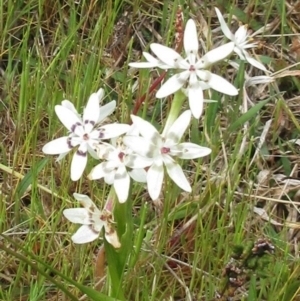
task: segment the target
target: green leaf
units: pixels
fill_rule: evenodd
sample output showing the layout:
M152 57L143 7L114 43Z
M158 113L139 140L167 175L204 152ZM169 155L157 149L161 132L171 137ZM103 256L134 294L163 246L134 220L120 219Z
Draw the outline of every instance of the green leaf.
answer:
M265 105L267 103L271 100L271 96L270 98L260 102L250 109L244 114L240 117L230 126L228 130L229 132L233 132L235 131L246 122L253 118Z
M16 193L18 197L22 197L25 193L28 188L33 182L33 181L39 173L45 166L50 158L46 157L41 160L29 170L29 171L20 182L17 187L16 189Z

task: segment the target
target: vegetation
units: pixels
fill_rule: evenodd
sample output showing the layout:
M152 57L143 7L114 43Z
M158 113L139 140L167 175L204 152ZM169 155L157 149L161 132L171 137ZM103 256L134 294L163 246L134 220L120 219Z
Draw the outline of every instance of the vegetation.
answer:
M33 0L21 1L5 0L0 4L0 98L0 300L256 300L283 301L300 300L299 255L299 144L299 58L300 54L299 19L300 7L297 1L199 1L113 0L73 1ZM180 5L185 23L190 17L197 23L201 54L221 43L223 36L214 8L218 7L230 22L230 28L235 32L240 23L249 24L249 31L260 31L254 38L259 41L259 47L248 50L267 67L274 81L245 87L244 81L266 73L245 63L236 70L229 65L216 71L239 89L239 95L232 97L213 91L205 97L219 101L205 104L205 112L199 120L193 119L188 135L192 142L212 148L211 155L200 159L184 160L183 165L193 189L191 194L181 191L171 180L165 183L163 197L156 201L150 199L144 185L133 184L125 215L121 204L115 205L114 218L118 232L123 233L121 250L116 250L102 238L88 244L78 246L70 240L78 227L70 223L63 215L62 210L79 206L73 197L74 192L89 195L102 208L111 187L102 181L89 181L86 175L97 162L89 161L84 176L74 183L70 178L71 155L57 163L54 158L43 154L42 149L47 142L64 134L65 130L55 115L54 106L68 98L81 113L90 94L102 87L105 91L104 104L116 99L117 108L109 121L129 122L136 103L146 94L138 113L161 130L172 103L173 95L158 100L149 89L162 72L156 69L132 69L127 63L142 61L142 51L149 51L149 44L155 42L175 48L176 18ZM189 108L186 101L182 109Z

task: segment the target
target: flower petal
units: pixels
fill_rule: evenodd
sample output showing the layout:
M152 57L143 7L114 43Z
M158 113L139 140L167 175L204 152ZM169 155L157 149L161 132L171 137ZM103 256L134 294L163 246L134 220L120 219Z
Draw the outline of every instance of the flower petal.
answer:
M266 67L261 63L253 58L245 51L245 53L244 51L245 57L248 63L249 63L253 66L261 70L266 71L267 71Z
M69 152L66 152L61 154L56 158L55 162L58 162L62 160Z
M124 134L130 129L130 125L126 124L121 124L116 123L112 124L108 124L104 125L99 128L101 132L101 139L108 139L112 138L117 137Z
M100 231L95 230L92 226L93 225L82 225L72 237L72 241L77 244L82 244L87 243L93 241L99 237Z
M139 131L142 136L153 144L160 144L162 139L160 135L156 129L152 124L145 120L139 117L140 116L131 115L131 118L134 124L137 125Z
M180 89L185 84L187 79L188 79L190 73L189 71L185 71L174 75L165 82L160 88L157 92L156 95L157 98L163 98L167 96L172 94Z
M44 145L42 149L43 153L50 155L52 155L68 153L72 148L71 148L69 143L68 142L68 138L66 135L65 137L61 137L51 141Z
M80 114L77 111L74 105L68 100L63 100L61 104L63 106L67 108L72 111L72 112L78 116L78 118L81 118Z
M170 156L166 155L164 155L163 158L167 171L168 174L173 181L182 189L188 192L191 192L191 187L183 172L181 168Z
M136 68L151 68L158 67L158 61L156 62L134 62L127 64L131 67Z
M242 43L243 45L247 40L248 36L247 31L247 26L245 25L242 26L241 25L235 33L235 44L238 46L243 47Z
M163 180L164 172L163 167L163 163L161 162L155 162L149 169L147 173L147 186L149 194L152 200L157 200L159 197L161 191Z
M170 66L157 59L150 54L146 52L143 52L143 54L146 59L149 63L156 63L156 66L162 69L169 69L173 67L171 66Z
M152 158L155 154L156 156L155 152L157 148L149 141L143 137L137 136L125 136L123 139L124 144L128 147L133 151L138 154L145 157Z
M71 164L71 178L74 182L75 181L79 180L82 175L87 163L87 152L84 152L79 149L75 152Z
M126 155L126 158L124 163L127 167L135 169L139 169L144 168L151 165L153 163L153 159L148 158L137 154L128 154L130 155Z
M78 114L75 114L73 111L66 107L61 105L56 105L55 107L55 111L58 117L62 123L68 130L73 132L72 127L74 127L74 125L79 124L81 125L82 123L81 119L78 116Z
M230 83L227 80L220 76L209 72L210 71L206 71L208 76L208 80L207 82L211 88L219 92L223 93L227 95L234 96L238 94L238 90Z
M94 93L89 97L88 102L85 108L84 109L83 116L83 120L84 124L86 124L88 120L88 122L92 123L91 129L95 125L98 120L100 112L100 99L99 95L103 94L101 89L101 91L100 92ZM88 133L90 131L89 129Z
M137 182L144 183L146 183L147 179L147 173L144 168L140 168L138 169L134 169L130 171L128 171L128 173L133 180Z
M147 61L145 62L137 62L129 63L130 68L131 67L138 68L149 68L158 67L162 69L167 69L171 68L171 67L165 64L150 54L146 52L143 52L143 56L145 57Z
M65 209L63 212L63 214L67 219L73 223L88 225L90 224L89 216L88 215L88 211L84 208L73 208L69 209Z
M194 118L199 119L203 111L203 91L199 82L198 84L188 88L188 92L189 106Z
M120 165L118 169L115 174L114 182L114 186L119 202L122 203L126 202L128 196L130 184L130 178L124 165Z
M100 108L100 112L99 117L97 121L97 123L99 123L101 122L115 110L116 106L116 101L113 100L105 105L101 106Z
M189 124L191 119L191 111L189 110L187 110L181 114L174 122L169 129L165 135L166 142L166 146L169 142L169 141L173 144L177 144L181 139Z
M233 41L235 37L234 36L228 27L221 13L218 8L215 8L215 10L221 26L221 29L224 34L229 40Z
M185 142L180 144L176 147L182 152L176 156L180 157L178 158L185 159L191 159L203 157L208 155L211 153L211 149L206 147L203 147L193 143Z
M205 68L205 69L211 65L223 60L233 52L234 48L235 47L234 42L230 42L211 50L204 55L200 61L196 64L195 68L197 68L199 64L201 66L199 67Z
M105 237L108 242L115 248L119 248L121 247L121 243L120 242L117 234L115 230L111 227L107 225L106 227L105 225Z
M78 201L79 201L81 205L87 209L93 206L96 207L92 200L86 195L77 193L73 193L73 197Z
M184 38L183 42L186 55L189 56L190 54L191 53L195 55L197 55L199 49L199 45L197 31L195 22L191 19L189 19L186 24L185 30L184 33Z
M108 161L110 162L103 162L97 165L93 168L88 176L89 179L92 180L96 180L105 177L110 174L112 170L116 167L116 163L114 162Z
M152 43L150 46L150 47L153 52L158 58L158 59L164 63L168 66L172 68L178 68L179 65L177 64L181 61L183 61L183 59L180 54L179 54L174 50L171 48L156 43Z

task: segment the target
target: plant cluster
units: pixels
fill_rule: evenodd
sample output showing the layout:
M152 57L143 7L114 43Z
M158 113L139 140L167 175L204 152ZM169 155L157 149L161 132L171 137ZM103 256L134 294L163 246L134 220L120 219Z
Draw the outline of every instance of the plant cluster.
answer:
M181 189L189 194L193 192L192 186L182 167L184 160L198 159L210 155L212 151L209 147L200 145L190 142L186 134L192 119L199 119L205 113L204 104L216 101L205 97L211 89L229 96L235 96L239 94L239 89L220 75L213 72L215 65L225 66L231 64L237 67L246 62L267 73L265 66L260 62L252 57L248 50L258 45L248 33L247 26L243 25L233 34L228 27L220 11L215 8L224 36L222 45L214 47L203 56L199 57L199 44L196 25L192 19L187 20L182 41L183 39L184 56L180 54L180 46L175 50L164 45L153 43L149 46L153 54L142 52L146 61L129 63L131 68L156 68L167 71L168 78L160 87L156 93L156 98L161 99L174 94L170 111L166 113L166 118L162 131L158 131L155 126L137 114L142 101L138 101L131 117L131 124L113 123L108 124L103 122L116 108L116 102L112 101L106 105L101 105L104 98L104 91L101 87L96 93L92 93L81 115L70 101L65 100L59 105L55 106L56 115L68 131L68 135L52 140L43 147L43 153L50 155L59 155L57 161L62 160L69 152L74 151L70 173L72 181L78 181L82 177L88 161L88 155L100 162L90 172L88 176L89 180L96 180L103 179L106 184L111 185L111 189L104 207L100 211L88 195L74 193L74 198L80 202L83 208L71 208L63 210L64 216L72 222L82 225L72 237L74 243L81 244L90 242L98 238L103 229L105 234L105 240L116 249L122 248L124 231L120 230L118 217L114 216L114 210L116 206L131 206L131 189L134 181L142 185L146 185L148 194L153 201L163 198L165 183L171 180ZM187 98L189 109L182 111L183 103ZM273 81L269 76L263 76L264 82ZM231 57L235 57L235 62L230 61ZM114 256L118 256L119 252L114 252ZM158 86L157 82L152 84ZM106 242L105 247L109 248Z

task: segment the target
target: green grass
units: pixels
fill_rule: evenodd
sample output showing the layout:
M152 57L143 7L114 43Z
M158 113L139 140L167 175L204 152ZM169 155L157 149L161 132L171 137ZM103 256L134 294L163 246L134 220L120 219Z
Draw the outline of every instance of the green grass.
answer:
M214 92L205 98L217 99L218 103L206 103L204 116L199 120L193 120L187 138L213 149L210 157L184 162L184 168L194 189L190 195L182 192L168 180L164 192L164 199L152 203L143 186L137 184L132 186L132 199L124 205L117 205L114 212L118 232L123 234L121 251L116 251L101 238L92 243L81 246L73 244L70 238L77 228L63 217L62 210L79 206L72 196L74 192L88 194L101 209L110 188L101 181L89 181L86 176L96 162L91 160L82 179L77 182L70 181L70 154L59 164L55 162L55 157L45 156L41 149L47 142L64 134L65 130L55 115L54 106L69 98L80 113L90 94L102 87L106 93L104 104L115 98L118 105L111 121L128 122L136 100L146 92L158 75L157 71L141 70L136 72L129 70L128 62L141 60L141 51L147 50L153 41L174 47L174 22L178 4L182 6L185 21L192 16L198 25L199 39L209 47L220 40L221 32L210 32L219 26L213 9L216 5L233 20L232 15L255 31L268 24L273 24L260 35L262 46L254 51L269 63L268 70L275 71L289 67L299 60L298 50L289 48L299 37L292 34L299 31L298 16L292 13L285 1L251 1L247 4L238 6L235 2L179 1L60 1L30 0L21 2L9 0L0 2L0 46L1 50L0 77L0 300L85 300L83 295L87 294L87 300L216 300L217 292L222 295L220 301L234 295L233 300L300 300L299 284L298 233L299 226L298 187L274 180L273 174L282 174L294 178L299 178L299 147L287 141L299 137L299 79L295 76L279 77L273 84L246 89L250 99L245 110L243 93L236 97L222 96ZM171 98L162 101L149 94L139 114L161 129L171 105ZM254 242L260 238L268 239L275 247L275 254L261 256L258 261L249 255ZM230 260L236 251L237 245L250 246L250 250L238 255L233 263L244 268L240 275L226 274ZM237 71L225 67L218 71L241 89L244 75L242 68ZM272 118L272 123L258 156L252 161L266 122ZM253 206L264 208L268 216L284 226L276 226L253 212ZM249 76L261 75L247 64L243 67ZM230 277L243 281L238 289L228 282ZM101 259L97 254L104 243L107 257ZM268 178L263 181L259 180L260 171L268 171ZM139 89L134 93L132 87L138 79ZM238 23L233 21L231 28L237 28ZM98 283L99 274L105 277ZM188 108L185 101L182 110ZM206 38L204 27L209 33Z

